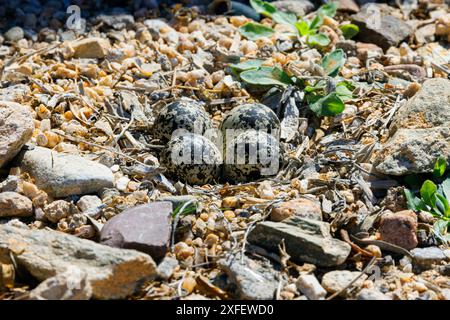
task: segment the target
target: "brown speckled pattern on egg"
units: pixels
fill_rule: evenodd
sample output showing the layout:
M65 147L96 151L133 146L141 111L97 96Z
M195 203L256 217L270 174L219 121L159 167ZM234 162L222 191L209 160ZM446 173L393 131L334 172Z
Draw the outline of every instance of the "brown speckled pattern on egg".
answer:
M248 104L244 104L236 107L229 112L224 119L220 128L225 136L225 130L230 129L246 129L265 130L270 133L272 133L274 129L280 130L280 122L276 114L271 109L264 105L259 103L252 103Z
M166 142L171 139L173 132L178 129L185 129L190 132L198 134L203 134L208 129L212 128L212 122L210 117L201 104L200 104L194 100L188 99L181 99L171 103L161 109L156 118L153 128L153 137L159 139L164 142Z
M274 158L277 164L277 169L272 175L277 173L280 163L280 148L277 139L271 135L260 131L249 130L240 134L232 140L226 146L226 151L224 155L225 161L223 167L223 177L224 181L233 183L254 181L271 175L262 175L261 172L262 169L270 167L270 163L266 164L261 163L260 158L260 150L266 150L269 159ZM238 145L244 146L245 154L245 163L240 165L237 161L237 155ZM251 164L249 162L249 150L257 150L257 163ZM231 161L233 156L230 155L234 154L234 161Z
M214 143L202 136L190 133L185 135L175 137L171 139L166 148L161 155L161 164L167 168L169 176L180 181L195 185L200 185L217 181L219 177L222 163L222 155ZM197 163L193 162L195 154L200 155ZM172 155L177 158L172 159Z

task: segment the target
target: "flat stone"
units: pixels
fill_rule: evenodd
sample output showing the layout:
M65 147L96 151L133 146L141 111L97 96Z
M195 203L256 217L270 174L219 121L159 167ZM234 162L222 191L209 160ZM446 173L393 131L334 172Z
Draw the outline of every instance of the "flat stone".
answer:
M319 203L308 199L302 198L298 198L300 199L295 199L284 202L279 203L274 205L271 211L270 217L272 221L279 222L284 220L290 217L295 216L303 218L307 218L317 220L322 220L322 212L321 207Z
M133 249L144 252L152 256L153 259L160 260L164 257L170 243L171 229L171 225L170 221L172 212L172 204L169 202L155 202L127 209L106 222L101 231L100 240L101 243L109 246L122 248Z
M357 271L340 270L336 270L327 273L323 276L321 284L322 286L328 293L333 294L339 292L345 288L357 277L362 273ZM360 287L368 276L364 273L351 287ZM349 290L344 290L341 295L345 297L349 295Z
M14 102L4 101L0 101L0 168L4 165L19 153L24 144L32 137L34 126L32 115L28 107L22 105Z
M350 253L350 245L340 240L332 238L330 234L330 227L328 223L314 220L293 217L281 222L266 221L258 223L254 229L249 233L248 238L250 242L274 252L278 252L278 245L284 240L287 252L293 261L302 263L303 262L311 263L323 267L327 267L336 266L344 263Z
M425 248L416 248L410 251L413 256L413 264L421 269L428 269L433 267L433 266L442 264L444 262L450 262L450 249L444 250L437 247L427 247Z
M111 188L114 184L113 174L109 168L103 165L79 156L65 154L56 152L46 148L38 147L32 149L28 148L22 151L18 157L21 169L25 172L29 173L35 180L35 184L50 195L57 198L80 194L96 193L103 188Z
M326 298L327 293L325 289L321 285L315 276L311 274L304 274L300 275L296 283L298 290L306 296L310 300L322 300Z
M0 218L9 217L27 217L33 215L33 208L32 201L26 197L18 193L9 191L0 193Z
M414 173L423 173L432 172L437 159L441 156L446 156L447 163L450 163L450 127L437 127L425 129L400 129L385 143L377 154L374 160L374 165L377 172L389 175L399 176Z
M367 4L362 7L361 8L360 12L352 16L352 22L360 27L360 32L358 33L357 38L377 45L386 50L393 46L397 46L400 42L404 40L413 33L412 28L405 22L385 12L381 8L381 7L375 4Z
M71 43L71 45L74 50L74 58L104 58L107 54L111 46L108 40L103 38L95 37L83 39Z
M381 218L379 231L381 236L381 240L391 243L409 250L413 249L418 245L417 232L418 220L416 214L411 210L404 210L396 213L390 212L382 215Z
M272 300L278 287L278 280L272 266L250 259L246 255L242 261L240 254L225 259L221 259L218 263L220 268L222 268L228 276L230 281L236 288L237 299L252 300Z
M144 280L150 279L156 275L156 264L150 256L131 250L113 248L57 231L49 230L31 230L24 223L14 220L0 226L0 247L8 248L13 255L18 266L26 270L39 281L43 281L56 275L74 269L86 274L89 283L92 289L92 298L97 299L122 299L133 293Z

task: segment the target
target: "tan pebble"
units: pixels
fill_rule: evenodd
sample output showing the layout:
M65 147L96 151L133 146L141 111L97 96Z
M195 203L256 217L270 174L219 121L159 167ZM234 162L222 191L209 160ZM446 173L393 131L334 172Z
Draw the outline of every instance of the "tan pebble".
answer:
M130 181L127 186L128 190L132 192L137 191L139 189L140 183L139 183L135 181Z
M354 203L355 201L354 195L353 195L352 191L348 190L342 190L344 191L340 191L340 193L345 199L347 204L348 203Z
M47 146L48 142L48 140L47 136L43 133L41 132L36 135L36 143L40 146L44 147Z
M186 259L194 254L194 248L193 248L189 246L184 242L180 242L175 245L174 252L178 260L184 260Z
M280 294L281 297L286 300L292 300L295 296L295 294L289 291L282 291Z
M238 27L240 27L248 22L250 20L247 17L243 16L234 16L230 17L230 22L233 26Z
M203 241L202 238L199 237L195 238L192 242L192 244L198 247L201 247L203 245Z
M200 219L201 219L206 222L209 218L209 215L207 213L204 213L200 214Z
M60 78L64 78L75 79L77 76L78 75L76 71L68 69L69 68L59 67L54 73L54 77Z
M235 214L234 212L230 210L226 210L225 212L224 210L224 214L223 212L225 218L229 221L230 221L235 218Z
M380 248L378 246L374 245L369 245L365 247L365 250L372 253L375 257L380 258L382 257L382 253Z
M23 181L22 184L22 191L25 196L31 199L37 196L40 190L38 188L35 184L25 181Z
M210 234L206 237L205 242L206 243L208 247L212 247L214 245L218 243L219 239L220 238L216 235L211 233L212 234Z
M44 119L50 119L51 115L51 111L48 109L42 104L36 108L36 112L39 118Z
M47 131L43 134L47 137L48 142L46 146L49 148L52 148L56 146L62 140L61 136L51 131Z
M47 193L44 191L40 190L36 196L32 198L33 206L36 208L41 208L45 206L48 202L49 198Z
M414 281L413 281L410 286L412 287L410 288L412 288L420 293L424 292L428 290L426 285L420 282Z
M182 288L188 292L189 293L193 292L197 284L196 280L195 279L191 277L188 277L183 280Z
M237 208L239 206L239 202L238 198L234 197L227 197L222 200L222 207L225 208Z

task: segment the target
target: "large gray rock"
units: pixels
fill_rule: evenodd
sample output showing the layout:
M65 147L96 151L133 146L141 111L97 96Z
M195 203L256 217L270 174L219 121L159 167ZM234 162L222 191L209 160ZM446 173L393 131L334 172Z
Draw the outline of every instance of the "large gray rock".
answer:
M26 106L14 102L6 101L0 101L0 167L1 167L19 153L24 144L31 138L34 128L34 122L31 113Z
M399 108L393 120L390 130L391 137L382 148L374 160L375 169L383 174L398 175L403 175L411 173L421 173L432 172L436 161L438 157L444 156L450 165L450 80L441 78L426 80L420 90L409 101Z
M100 242L106 245L122 248L133 249L144 252L150 255L158 261L164 257L169 246L171 233L171 225L170 221L172 212L172 202L155 202L134 207L126 210L109 220L102 228L100 238Z
M27 147L27 149L22 151L19 156L20 167L25 172L29 173L35 180L36 185L54 197L64 197L72 195L95 193L104 188L111 188L114 184L113 174L109 168L96 162L88 160L79 156L65 154L56 152L46 148L38 147Z
M43 281L61 273L70 271L80 274L85 274L92 289L92 297L96 299L117 299L124 298L133 293L141 282L156 275L156 264L150 256L131 250L113 248L57 231L47 230L31 230L24 224L14 220L6 224L0 225L0 248L8 248L19 268L24 268L39 281Z
M405 22L385 12L380 6L373 4L367 4L362 7L361 8L360 12L352 16L352 22L360 27L360 31L357 36L362 41L376 44L385 50L389 49L392 46L397 46L400 42L404 40L413 33L413 29Z
M323 267L327 267L336 266L344 263L350 253L350 245L340 240L332 238L330 231L330 225L325 222L295 217L295 216L281 222L277 222L267 221L261 222L248 234L248 241L264 248L278 253L278 245L284 240L287 252L293 261L311 263Z
M240 254L234 256L230 256L226 259L219 260L219 265L229 277L229 280L236 288L237 299L254 300L273 300L278 286L278 280L272 266L250 259L245 256L242 260Z
M409 101L399 108L394 117L390 130L392 134L397 130L403 128L417 129L421 128L442 127L450 127L450 80L443 78L433 78L425 81L420 89Z
M414 173L432 172L436 161L441 156L446 157L448 163L450 163L450 127L436 127L425 129L399 129L396 132L381 149L374 160L374 164L376 171L385 174L399 176Z

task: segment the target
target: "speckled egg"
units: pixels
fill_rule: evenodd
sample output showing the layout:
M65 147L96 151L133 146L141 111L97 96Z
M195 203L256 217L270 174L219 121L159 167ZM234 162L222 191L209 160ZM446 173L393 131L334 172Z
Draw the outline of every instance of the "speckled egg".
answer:
M161 153L161 163L167 170L170 177L194 185L200 185L212 182L219 179L222 162L222 157L221 153L214 143L202 136L191 133L174 137L169 142L166 149Z
M248 104L240 105L231 110L225 117L220 127L223 135L225 136L228 129L250 129L266 131L270 133L274 133L274 130L280 130L280 122L276 114L268 107L259 103L250 103Z
M184 98L171 103L161 109L156 117L153 129L153 137L159 139L164 142L166 142L170 140L174 131L178 129L184 129L191 133L202 134L208 129L212 128L212 123L210 117L201 104L194 100Z
M278 139L271 135L261 131L252 130L248 130L236 136L236 137L226 144L224 156L223 177L224 181L228 181L233 183L254 181L266 177L273 176L278 172L280 164L280 148Z

